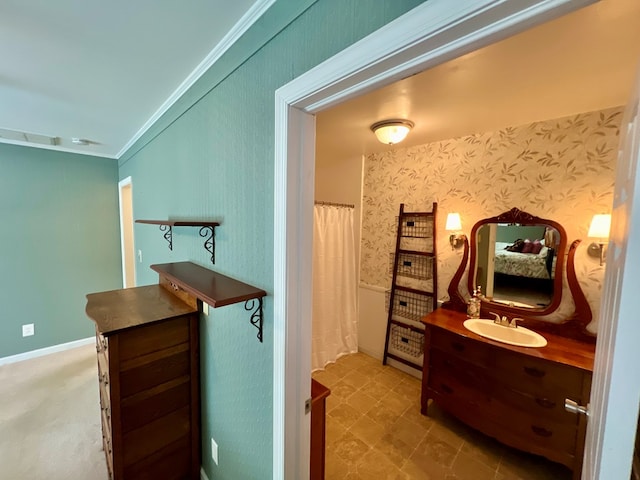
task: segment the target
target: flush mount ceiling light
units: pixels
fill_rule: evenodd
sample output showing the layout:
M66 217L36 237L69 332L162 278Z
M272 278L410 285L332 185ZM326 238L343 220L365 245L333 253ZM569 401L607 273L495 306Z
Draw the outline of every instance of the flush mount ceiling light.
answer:
M89 145L90 141L86 139L73 137L71 140L71 142L76 145Z
M405 139L410 130L414 127L414 123L410 121L402 119L392 119L376 122L370 127L380 142L385 144L392 145L400 142Z

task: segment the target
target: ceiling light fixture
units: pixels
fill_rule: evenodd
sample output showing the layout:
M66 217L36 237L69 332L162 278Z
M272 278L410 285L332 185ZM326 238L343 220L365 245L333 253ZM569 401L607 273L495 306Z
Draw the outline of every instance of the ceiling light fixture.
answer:
M392 145L396 144L405 139L410 130L414 127L414 123L408 120L400 119L392 119L376 122L370 127L380 142L385 144Z
M73 144L78 145L87 145L90 143L89 140L84 139L80 138L72 138L71 140Z

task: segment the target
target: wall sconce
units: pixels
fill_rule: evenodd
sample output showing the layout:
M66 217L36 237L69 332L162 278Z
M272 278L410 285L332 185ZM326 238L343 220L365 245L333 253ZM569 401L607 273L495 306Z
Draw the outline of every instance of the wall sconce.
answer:
M449 237L449 241L452 247L452 250L462 247L466 238L462 231L461 221L459 213L448 213L445 226L445 230L454 232Z
M599 257L601 267L604 262L604 257L605 245L608 241L610 228L611 218L611 214L597 214L593 216L587 236L591 238L595 238L599 240L592 243L588 248L588 254L595 257Z
M401 119L393 119L389 120L385 120L375 123L370 127L380 142L385 144L392 145L400 142L405 139L410 130L414 127L414 123L410 121Z

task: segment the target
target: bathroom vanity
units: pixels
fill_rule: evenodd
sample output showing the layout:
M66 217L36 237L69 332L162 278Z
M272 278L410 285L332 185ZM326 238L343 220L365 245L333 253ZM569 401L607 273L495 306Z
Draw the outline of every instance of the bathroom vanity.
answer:
M432 400L467 424L510 446L545 457L568 466L575 472L574 478L580 478L586 425L585 417L566 412L564 406L565 398L586 406L589 400L594 357L594 346L548 333L543 334L549 344L542 348L517 347L486 339L466 329L463 325L466 315L452 310L438 309L424 318L425 341L421 407L423 414L428 414L428 401Z
M590 309L576 276L574 259L579 240L574 241L569 248L564 227L551 220L538 218L514 208L498 216L480 220L473 227L469 239L465 238L462 261L449 286L449 300L439 309L423 318L425 333L421 410L427 416L430 400L472 427L512 447L548 458L572 469L575 480L581 477L587 417L564 409L567 401L583 407L589 403L595 350L595 336L586 329L592 318ZM498 326L487 320L492 330L505 329L502 341L477 334L464 326L468 296L479 285L486 296L481 299L481 318L492 319L493 314L504 321ZM518 329L506 325L517 316L523 326L543 336L547 345L537 347L513 345L506 339ZM502 263L505 247L525 238L545 246L540 253L521 252L507 270ZM467 283L461 282L468 267Z

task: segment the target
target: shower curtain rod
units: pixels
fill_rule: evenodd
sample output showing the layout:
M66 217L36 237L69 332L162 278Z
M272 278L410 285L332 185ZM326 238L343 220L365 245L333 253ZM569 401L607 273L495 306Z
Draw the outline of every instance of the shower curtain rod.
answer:
M321 201L315 201L315 205L327 206L331 206L347 208L353 208L356 207L352 204L337 203Z

